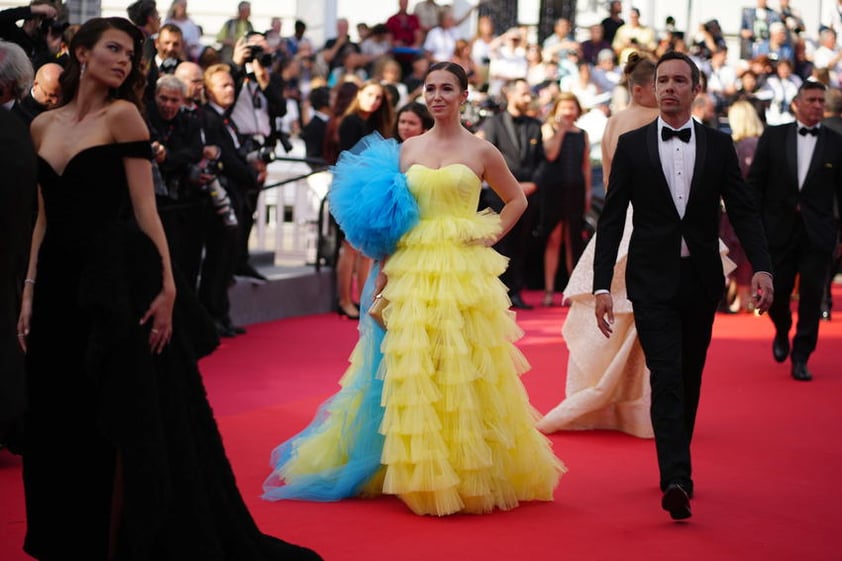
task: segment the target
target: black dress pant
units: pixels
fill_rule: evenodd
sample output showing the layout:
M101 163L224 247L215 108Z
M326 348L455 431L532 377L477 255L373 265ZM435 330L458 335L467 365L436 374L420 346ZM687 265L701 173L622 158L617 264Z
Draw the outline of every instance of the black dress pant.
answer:
M793 322L792 317L790 298L798 277L798 319L792 343L791 358L793 362L806 362L816 347L821 313L822 302L827 285L827 279L832 261L832 253L816 246L810 242L802 223L791 244L783 249L772 251L774 274L773 282L775 298L769 310L769 315L775 326L776 332L788 334Z
M495 244L494 249L510 259L507 269L500 278L507 288L510 295L518 295L526 286L526 279L527 259L530 249L530 244L536 243L534 232L538 222L539 212L537 192L529 196L527 209L507 234ZM480 206L484 205L499 213L503 207L503 202L492 189L483 189L483 199Z
M240 240L240 226L226 226L220 216L214 212L210 206L205 206L206 239L204 259L202 263L198 293L200 302L214 320L224 323L229 319L230 305L228 291L233 279L236 257Z
M660 486L663 491L670 483L680 483L691 493L693 488L690 448L700 396L702 373L711 336L717 300L709 300L690 259L682 259L680 289L675 301L659 304L649 304L633 302L636 327L650 373L651 395L651 411L660 475Z

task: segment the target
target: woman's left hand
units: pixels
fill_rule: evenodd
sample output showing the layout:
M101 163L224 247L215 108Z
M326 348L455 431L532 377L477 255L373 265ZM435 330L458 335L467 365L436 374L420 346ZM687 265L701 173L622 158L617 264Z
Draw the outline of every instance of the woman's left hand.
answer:
M172 333L172 315L175 296L175 289L163 289L151 303L148 309L140 321L140 325L145 325L151 318L152 322L149 337L150 350L156 354L160 354L171 339Z

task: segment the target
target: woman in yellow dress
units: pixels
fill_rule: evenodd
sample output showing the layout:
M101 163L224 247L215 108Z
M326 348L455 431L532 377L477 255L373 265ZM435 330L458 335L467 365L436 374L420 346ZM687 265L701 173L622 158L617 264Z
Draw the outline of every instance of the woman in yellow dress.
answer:
M308 428L275 449L272 458L273 470L264 485L264 499L337 500L348 496L388 494L399 496L414 513L443 516L459 512L478 513L515 508L520 501L549 500L565 467L552 451L549 440L534 428L537 415L519 378L529 365L513 343L522 334L510 310L505 286L498 280L508 261L490 247L511 228L526 208L526 199L497 149L464 129L459 110L467 98L467 76L460 66L445 61L432 66L426 77L423 95L436 123L432 129L401 144L372 135L339 159L329 197L333 212L351 242L377 261L363 298L369 303L376 292L388 301L383 313L385 331L364 313L360 325L360 337L338 392L323 405ZM486 181L506 203L500 214L476 212L482 181Z

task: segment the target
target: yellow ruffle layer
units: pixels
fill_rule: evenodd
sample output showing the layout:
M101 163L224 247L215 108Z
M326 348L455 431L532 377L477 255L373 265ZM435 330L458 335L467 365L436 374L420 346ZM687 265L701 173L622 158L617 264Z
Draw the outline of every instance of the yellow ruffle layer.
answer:
M527 500L552 500L553 490L565 468L552 451L550 441L533 427L538 418L518 377L530 367L513 342L523 335L510 310L505 286L497 279L506 267L506 258L476 241L491 238L499 232L499 218L491 213L470 217L425 219L404 237L384 268L389 280L383 295L390 301L384 313L388 331L382 346L385 376L382 400L385 410L381 428L385 441L381 460L386 468L381 491L399 496L417 514L445 515L460 512L482 513L497 508L508 510Z

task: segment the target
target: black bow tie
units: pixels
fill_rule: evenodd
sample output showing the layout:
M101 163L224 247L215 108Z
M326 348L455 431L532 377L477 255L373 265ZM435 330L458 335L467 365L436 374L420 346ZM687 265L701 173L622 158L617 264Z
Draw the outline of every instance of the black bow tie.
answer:
M662 127L661 132L661 136L662 140L667 141L674 137L676 137L683 142L688 143L691 138L691 128L686 128L679 130L675 130L668 127Z
M808 134L815 136L817 136L819 132L819 131L818 127L811 128L801 127L798 131L800 135L805 136Z

